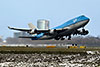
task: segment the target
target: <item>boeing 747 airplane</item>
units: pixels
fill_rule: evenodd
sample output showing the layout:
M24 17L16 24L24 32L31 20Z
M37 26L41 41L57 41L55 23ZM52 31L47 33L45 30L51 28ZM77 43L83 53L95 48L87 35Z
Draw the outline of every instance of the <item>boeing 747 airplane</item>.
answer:
M32 40L47 40L51 39L60 40L64 40L65 38L65 37L69 39L67 40L71 40L71 35L78 35L76 34L83 35L87 35L89 33L88 30L85 30L84 27L89 21L90 19L87 17L83 15L80 16L75 18L74 18L70 20L59 26L49 29L44 29L46 30L42 29L44 30L38 29L31 23L28 24L30 28L31 29L25 29L17 28L7 27L10 29L21 31L23 31L28 33L33 36L19 36L19 38L30 38ZM81 28L82 28L82 30L78 30Z

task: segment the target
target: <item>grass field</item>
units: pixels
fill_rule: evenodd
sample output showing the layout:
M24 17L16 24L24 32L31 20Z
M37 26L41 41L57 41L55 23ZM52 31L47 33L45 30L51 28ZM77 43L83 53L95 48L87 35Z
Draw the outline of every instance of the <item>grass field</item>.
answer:
M87 51L100 51L100 47L93 47L83 48L85 49L81 48L69 48L71 49L65 48L47 48L39 47L41 48L37 47L33 48L35 47L0 47L0 53L85 53Z

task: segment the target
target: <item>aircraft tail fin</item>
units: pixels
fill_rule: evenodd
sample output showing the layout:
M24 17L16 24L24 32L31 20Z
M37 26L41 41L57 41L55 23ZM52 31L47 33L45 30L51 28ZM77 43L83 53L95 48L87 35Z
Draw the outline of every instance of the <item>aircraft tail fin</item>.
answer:
M32 29L36 29L36 25L35 27L32 23L29 23L28 26Z

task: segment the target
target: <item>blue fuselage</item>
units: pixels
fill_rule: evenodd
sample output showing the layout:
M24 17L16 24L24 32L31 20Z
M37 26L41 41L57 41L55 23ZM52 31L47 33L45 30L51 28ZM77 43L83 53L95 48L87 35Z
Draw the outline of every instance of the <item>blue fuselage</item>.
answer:
M89 18L84 16L85 15L81 15L81 16L74 18L70 20L59 26L52 28L50 29L63 29L61 30L66 29L64 31L57 33L59 34L54 34L51 36L52 35L48 36L50 35L44 35L44 33L41 33L35 36L36 38L31 39L33 40L37 40L40 39L38 40L48 39L52 39L56 36L55 35L60 37L65 36L71 35L74 31L75 30L79 29L79 28L83 27L88 23L90 19Z

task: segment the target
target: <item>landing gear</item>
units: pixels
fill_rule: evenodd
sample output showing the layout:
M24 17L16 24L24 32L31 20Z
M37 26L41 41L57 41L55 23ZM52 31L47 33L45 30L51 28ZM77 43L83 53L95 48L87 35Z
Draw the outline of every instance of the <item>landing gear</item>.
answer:
M68 40L71 40L71 35L69 35L68 38Z
M56 37L53 39L58 40L65 40L65 38L63 37ZM71 40L71 35L69 35L65 37L68 37L68 40Z
M62 37L61 40L65 40L66 39Z
M56 37L55 40L59 40L60 38L61 37Z
M86 31L83 27L81 34L82 35L87 35L89 33L87 29Z
M85 32L85 29L83 27L82 32Z
M65 40L65 38L61 37L56 37L55 40Z

